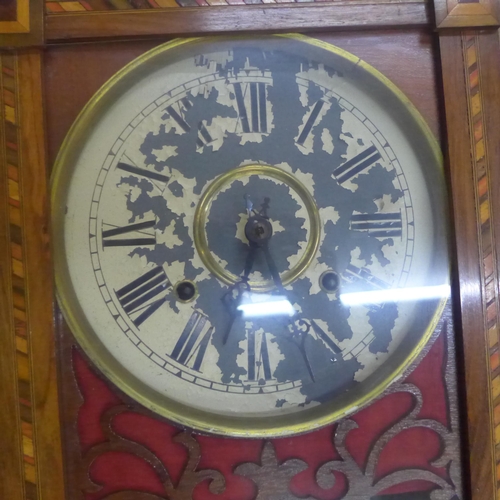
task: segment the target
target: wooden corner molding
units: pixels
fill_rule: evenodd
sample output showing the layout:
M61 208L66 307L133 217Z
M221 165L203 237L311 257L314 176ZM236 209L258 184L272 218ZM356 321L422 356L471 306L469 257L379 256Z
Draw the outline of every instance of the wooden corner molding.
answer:
M3 403L0 415L0 468L3 472L0 484L0 498L12 500L60 500L64 498L54 342L52 316L52 277L48 228L48 209L43 118L41 55L36 49L20 53L0 52L0 200L0 328L0 370L2 374L0 397Z
M498 0L434 0L437 28L456 28L500 26L500 9Z
M43 0L8 0L4 7L0 9L0 48L31 46L41 46L43 43L44 5Z
M30 15L29 17L30 9L29 0L11 0L10 4L11 4L15 12L15 16L5 16L5 18L0 15L0 33L29 33L30 29Z

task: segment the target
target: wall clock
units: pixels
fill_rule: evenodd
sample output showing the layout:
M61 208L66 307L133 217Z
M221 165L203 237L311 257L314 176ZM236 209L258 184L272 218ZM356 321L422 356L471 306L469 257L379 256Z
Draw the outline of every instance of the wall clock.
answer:
M357 499L460 498L462 474L467 494L475 500L498 498L499 414L498 202L499 124L498 1L410 1L292 2L248 0L196 0L155 0L8 0L0 9L0 393L3 406L0 415L0 497L11 500L40 499L130 500L156 498L256 500L277 498ZM448 276L435 273L434 249L443 248L441 180L432 178L439 165L421 122L389 83L350 55L295 37L260 46L261 53L272 53L280 68L239 64L230 49L210 46L189 55L191 41L165 50L154 48L175 36L209 35L248 32L247 45L262 43L256 34L300 32L328 41L367 61L397 84L425 117L444 151L450 211L452 297L440 315L441 299L435 296L419 304L399 297L391 310L373 299L403 288L405 260L395 255L409 245L412 222L424 229L424 239L414 240L406 289L432 288L439 296ZM138 56L142 75L131 66L101 93L73 133L86 139L78 144L68 142L58 198L92 204L99 173L108 157L137 142L131 159L112 160L97 203L95 256L105 257L102 275L116 311L109 312L100 290L85 293L78 283L99 283L90 254L90 207L76 236L83 239L66 261L66 312L90 326L77 333L82 349L67 327L53 293L53 263L65 262L65 238L71 231L62 223L61 242L51 237L48 180L63 139L78 114L107 79ZM354 337L371 323L387 323L398 308L387 352L378 351L387 340L375 334L355 357L362 367L340 389L327 374L354 361L346 356ZM197 84L158 104L174 111L159 115L147 106L188 81L193 68L205 76L226 74L226 99L218 79ZM177 369L175 377L135 346L123 364L125 341L133 348L120 323L137 336L146 335L156 353ZM262 308L263 297L288 307L277 318L243 318L244 307ZM139 214L141 186L150 186L149 199L161 198L171 212ZM148 153L142 153L134 126L121 146L116 141L143 110L142 126L150 136ZM184 62L189 70L165 89L156 88L154 75ZM194 176L181 161L186 158L222 158ZM396 375L422 346L439 315L438 329L417 358L418 366ZM232 386L260 403L234 411ZM198 383L202 377L229 390L206 392L226 400L218 406ZM182 272L173 257L189 238L198 256L185 255ZM151 259L169 230L171 246L161 266ZM328 158L332 176L317 181L316 158ZM340 327L330 328L324 305L336 304ZM159 339L153 335L155 323L171 327L175 335ZM322 378L334 388L323 396L310 392ZM410 287L415 262L422 263L422 282ZM288 381L296 386L283 398L271 390ZM394 381L378 399L354 412L390 380ZM371 299L363 305L343 302L348 294ZM122 120L120 131L107 124L115 112ZM300 58L303 66L289 80L284 77ZM312 432L299 433L343 416L342 420ZM412 196L410 205L399 194L405 183ZM455 345L459 379L457 400L454 370ZM154 370L174 382L165 389ZM288 327L274 331L269 325L280 320ZM158 224L171 217L175 223L159 230ZM460 447L469 460L461 470ZM80 186L81 196L72 197L71 186ZM385 181L400 168L392 187ZM97 323L109 323L109 337ZM276 437L283 430L301 435ZM327 244L342 233L340 245ZM325 201L327 187L336 196ZM401 135L411 144L402 149ZM152 296L144 300L143 285Z
M132 397L162 415L199 430L245 436L282 435L309 430L348 415L376 397L414 360L437 325L449 292L446 247L445 188L438 147L423 119L399 90L369 65L333 46L300 36L203 39L170 42L138 58L107 83L85 108L66 139L55 167L52 192L54 253L59 300L67 320L82 346L105 375Z

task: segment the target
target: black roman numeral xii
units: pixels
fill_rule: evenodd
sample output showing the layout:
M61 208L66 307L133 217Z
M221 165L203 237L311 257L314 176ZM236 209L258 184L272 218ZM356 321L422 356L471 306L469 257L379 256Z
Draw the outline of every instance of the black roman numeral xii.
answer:
M261 82L254 82L243 84L238 82L233 84L234 87L236 100L241 128L244 133L254 132L267 133L268 124L266 98L266 84ZM249 92L249 100L247 97Z

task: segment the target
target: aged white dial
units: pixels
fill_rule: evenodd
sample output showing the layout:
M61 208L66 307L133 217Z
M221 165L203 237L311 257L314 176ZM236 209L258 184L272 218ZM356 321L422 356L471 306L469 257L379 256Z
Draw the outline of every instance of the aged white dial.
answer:
M344 415L374 397L415 358L438 320L448 288L443 181L435 145L421 118L401 94L371 68L341 50L301 37L246 38L175 41L142 56L109 82L83 112L66 141L56 165L53 195L58 291L62 308L79 341L105 374L133 397L171 419L209 431L256 434L300 431Z

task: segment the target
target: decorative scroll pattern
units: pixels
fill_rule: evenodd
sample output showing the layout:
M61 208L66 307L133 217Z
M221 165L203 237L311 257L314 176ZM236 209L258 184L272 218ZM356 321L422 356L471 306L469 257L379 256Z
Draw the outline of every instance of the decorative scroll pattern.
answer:
M102 11L113 10L150 9L157 9L177 7L219 6L234 5L268 4L289 3L331 2L337 0L46 0L46 13L53 14L68 12Z
M0 57L1 82L2 127L7 167L9 200L10 246L11 257L13 310L15 329L19 403L19 410L21 422L24 464L24 473L26 498L30 500L36 498L36 474L33 433L32 394L30 367L29 331L27 320L25 284L25 273L23 239L22 202L20 176L20 162L19 147L20 143L18 123L17 66L17 59L15 55L3 53Z
M421 392L414 384L398 384L390 392L395 393L403 391L413 394L415 405L410 413L381 435L373 445L365 469L360 468L353 459L345 444L347 436L350 432L358 427L355 421L349 419L341 422L336 431L334 438L335 447L339 452L341 459L325 463L318 471L316 477L319 484L324 488L329 488L334 484L332 472L337 471L343 473L347 476L350 487L346 499L371 498L385 491L391 487L409 480L422 480L434 484L436 488L431 495L431 500L450 500L458 498L460 480L459 445L455 427L448 428L435 420L417 418L423 406L423 400ZM443 444L442 453L431 464L435 467L449 467L449 478L445 479L434 472L417 468L395 471L375 481L375 470L381 454L388 443L402 431L419 427L430 429L441 437Z
M177 429L133 404L127 406L92 371L78 352L74 352L73 367L83 400L78 413L78 426L80 438L77 473L70 481L75 487L72 496L84 494L85 500L240 500L353 500L383 498L399 499L461 500L460 445L456 401L455 359L451 335L444 320L439 337L418 368L403 381L395 384L374 404L340 423L303 436L266 441L222 438L211 436L195 436L190 432ZM418 387L424 382L426 394ZM391 417L383 416L390 409Z
M467 71L466 79L471 145L475 186L476 213L478 218L480 254L482 258L481 274L484 299L483 304L486 321L485 327L489 337L491 386L494 415L497 471L497 487L500 487L500 377L499 326L498 279L498 269L497 258L493 244L494 240L494 224L492 219L490 167L488 163L488 154L486 148L486 125L483 113L484 105L481 87L481 66L478 34L463 34L462 42L465 65Z

